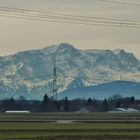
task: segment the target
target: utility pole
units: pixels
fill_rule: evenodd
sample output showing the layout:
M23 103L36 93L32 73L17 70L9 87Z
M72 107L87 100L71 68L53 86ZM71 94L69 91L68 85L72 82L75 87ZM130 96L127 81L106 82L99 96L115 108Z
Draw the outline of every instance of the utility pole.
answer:
M53 95L55 100L57 100L57 74L56 61L56 54L54 54L53 65Z

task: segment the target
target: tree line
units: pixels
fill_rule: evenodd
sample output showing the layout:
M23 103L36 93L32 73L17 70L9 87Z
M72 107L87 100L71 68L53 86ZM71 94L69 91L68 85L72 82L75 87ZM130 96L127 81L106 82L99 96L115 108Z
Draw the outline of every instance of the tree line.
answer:
M54 98L49 98L47 94L46 93L41 101L35 100L27 100L22 96L20 96L18 100L12 97L9 99L1 100L0 103L0 111L3 112L7 111L8 110L28 110L32 112L80 112L84 111L95 112L100 112L109 111L113 110L117 108L125 108L132 107L138 109L140 109L140 100L137 100L133 97L126 97L124 98L119 95L114 95L114 96L107 99L102 100L98 100L90 98L90 97L87 99L79 99L69 100L68 97L63 98L65 99L57 100L52 99Z

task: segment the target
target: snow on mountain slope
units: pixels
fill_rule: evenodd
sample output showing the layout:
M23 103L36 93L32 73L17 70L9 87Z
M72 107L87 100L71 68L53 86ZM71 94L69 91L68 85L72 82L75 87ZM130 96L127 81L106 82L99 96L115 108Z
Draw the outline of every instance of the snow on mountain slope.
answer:
M0 91L2 96L0 98L5 98L13 96L18 98L21 94L27 98L34 99L41 99L44 94L47 93L52 96L52 83L53 75L54 59L56 56L56 65L58 81L57 84L59 93L63 92L72 87L76 88L76 87L80 88L88 86L92 86L119 80L124 81L140 82L140 61L132 54L120 49L116 51L106 50L79 50L75 48L71 45L67 43L62 43L64 44L54 45L50 46L43 49L38 50L34 50L22 52L9 56L4 57L0 57Z
M59 99L61 99L67 96L70 99L81 98L88 99L90 97L95 99L99 99L104 100L102 99L113 97L114 95L118 95L124 97L130 97L134 96L135 98L140 99L140 93L139 95L140 87L140 83L131 82L125 81L113 81L115 82L106 83L95 86L88 87L84 87L78 88L80 87L75 88L71 88L67 90L60 94L58 95Z

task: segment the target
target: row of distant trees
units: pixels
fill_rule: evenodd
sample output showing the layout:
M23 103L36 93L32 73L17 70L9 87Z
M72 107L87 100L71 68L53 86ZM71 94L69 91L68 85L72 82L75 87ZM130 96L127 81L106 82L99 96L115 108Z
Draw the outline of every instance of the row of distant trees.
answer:
M122 98L122 97L118 95L114 95L114 96L109 98L109 99L100 100L92 99L93 98L85 99L81 99L69 100L66 96L64 99L60 100L55 100L51 98L49 98L47 94L45 94L42 101L32 100L26 100L22 95L17 101L17 99L15 100L12 96L10 99L2 100L0 102L0 111L3 112L7 110L28 110L32 112L72 112L79 111L83 108L86 109L91 112L107 111L122 107L122 108L135 107L139 105L140 105L140 100L136 100L134 97Z

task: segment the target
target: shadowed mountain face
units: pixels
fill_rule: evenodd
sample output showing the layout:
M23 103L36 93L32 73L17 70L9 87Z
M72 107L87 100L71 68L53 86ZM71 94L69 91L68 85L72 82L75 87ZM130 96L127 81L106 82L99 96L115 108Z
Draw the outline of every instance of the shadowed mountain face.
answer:
M21 95L25 96L26 98L33 99L42 99L42 96L47 92L49 96L52 96L52 82L53 76L54 58L56 58L57 80L58 91L60 94L66 91L73 89L80 89L102 84L107 84L114 81L130 81L134 83L140 82L140 62L133 54L125 52L124 50L117 50L113 51L109 50L79 50L75 48L71 45L66 43L62 43L64 44L50 46L40 50L36 50L23 52L20 52L14 55L4 57L0 57L0 94L1 94L0 98L9 98L13 96L17 98ZM86 91L81 95L87 97ZM100 97L101 93L98 93L97 97ZM126 91L125 91L127 96L127 89Z
M71 88L67 90L60 94L58 95L59 99L66 97L66 96L70 98L68 99L78 99L76 98L88 99L90 97L95 99L99 99L104 100L102 99L113 97L115 95L125 97L130 97L134 96L135 98L140 99L140 92L139 94L140 88L140 83L131 82L125 81L113 81L115 82L106 83L94 86L86 87L81 87Z

